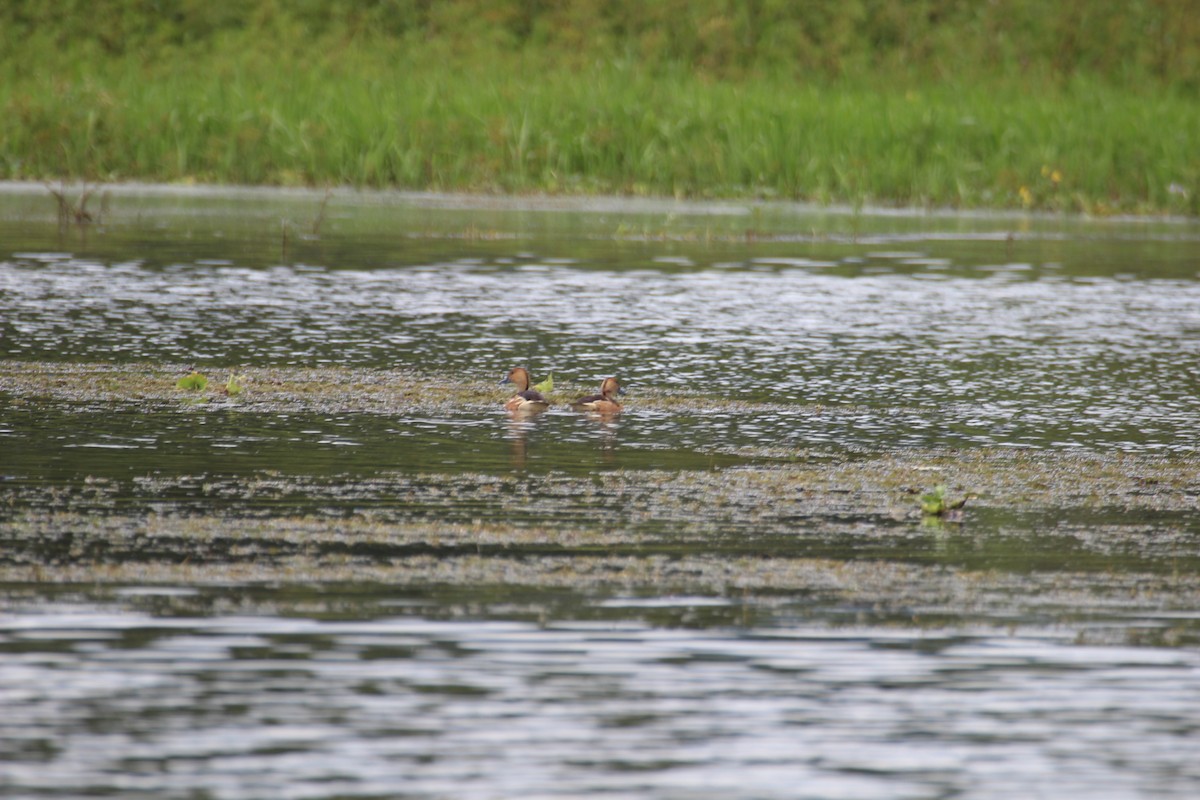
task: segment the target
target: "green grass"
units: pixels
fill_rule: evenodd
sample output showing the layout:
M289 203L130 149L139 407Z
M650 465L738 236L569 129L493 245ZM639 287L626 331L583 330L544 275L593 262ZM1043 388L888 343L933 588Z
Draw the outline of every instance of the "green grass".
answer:
M282 31L263 45L262 32L217 29L198 43L153 42L116 52L88 38L62 40L34 30L0 62L0 179L201 182L295 185L342 185L493 192L616 193L709 197L771 197L857 204L1030 208L1097 213L1200 213L1200 105L1192 88L1180 82L1118 80L1081 69L1051 79L1009 71L952 78L911 71L885 75L881 67L803 76L771 64L753 70L709 69L618 54L583 60L552 46L464 46L460 39L347 34L343 23L315 39L278 21Z

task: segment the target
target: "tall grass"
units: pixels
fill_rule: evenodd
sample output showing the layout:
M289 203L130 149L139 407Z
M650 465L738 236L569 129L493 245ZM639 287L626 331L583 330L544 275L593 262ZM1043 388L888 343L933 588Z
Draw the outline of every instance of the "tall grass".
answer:
M56 39L55 29L29 32L16 55L0 56L0 178L175 181L378 186L449 190L635 193L687 196L765 196L834 202L976 207L1027 207L1105 212L1200 212L1200 104L1186 83L1116 81L1081 70L1053 79L1013 72L960 79L875 70L802 76L769 60L749 72L698 69L686 61L648 61L635 53L580 60L552 47L463 46L461 39L352 34L343 18L317 39L290 17L276 24L277 38L263 48L249 30L216 27L198 43L166 41L113 52L91 37Z

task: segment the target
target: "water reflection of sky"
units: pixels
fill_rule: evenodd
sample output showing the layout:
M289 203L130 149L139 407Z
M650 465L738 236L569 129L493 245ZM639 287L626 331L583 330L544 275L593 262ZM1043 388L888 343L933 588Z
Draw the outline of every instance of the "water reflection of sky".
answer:
M646 625L635 598L617 598L593 620L421 619L419 611L442 612L398 592L376 598L390 615L352 619L327 593L275 592L271 615L217 613L229 591L202 605L193 591L164 588L126 594L127 610L113 603L83 610L48 602L14 609L0 624L0 641L14 654L0 664L15 714L0 719L0 733L17 753L7 777L32 795L247 796L374 796L787 798L802 784L811 796L870 798L964 796L1186 797L1198 780L1186 735L1199 712L1192 682L1198 657L1187 649L1078 646L1061 633L999 636L988 630L948 633L853 626L828 630L802 626L707 631L687 616L682 624ZM658 613L704 617L707 598L669 598ZM202 608L196 616L145 613L137 608L189 607ZM513 608L537 608L517 595Z

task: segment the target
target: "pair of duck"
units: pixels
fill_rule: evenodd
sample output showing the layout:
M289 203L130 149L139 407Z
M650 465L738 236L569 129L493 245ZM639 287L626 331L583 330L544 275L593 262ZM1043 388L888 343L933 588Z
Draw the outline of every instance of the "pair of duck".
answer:
M517 393L505 403L505 409L511 412L531 412L545 410L551 403L539 392L530 388L531 380L529 373L524 367L512 368L500 384L513 383L517 388ZM601 382L600 393L579 398L571 403L573 409L608 414L618 413L622 407L615 397L626 393L615 377L607 377Z

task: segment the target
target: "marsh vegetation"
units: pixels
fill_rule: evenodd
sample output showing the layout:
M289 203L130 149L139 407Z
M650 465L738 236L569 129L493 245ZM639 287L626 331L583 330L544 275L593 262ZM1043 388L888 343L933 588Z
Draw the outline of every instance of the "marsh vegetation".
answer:
M149 181L371 187L492 192L784 198L853 204L1044 209L1096 213L1198 212L1200 173L1192 144L1200 138L1197 16L1190 2L1030 2L911 4L889 1L795 6L782 3L559 3L548 5L476 0L447 3L247 3L233 7L178 3L166 15L125 0L95 4L12 2L0 11L0 178L27 180Z

